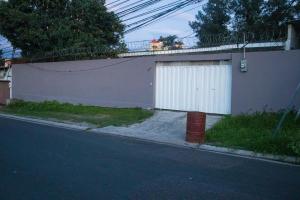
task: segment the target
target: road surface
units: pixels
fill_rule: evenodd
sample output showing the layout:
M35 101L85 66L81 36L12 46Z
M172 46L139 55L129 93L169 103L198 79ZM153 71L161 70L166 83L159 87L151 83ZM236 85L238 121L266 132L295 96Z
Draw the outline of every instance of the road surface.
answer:
M174 147L113 136L82 131L70 130L8 119L0 118L0 200L63 200L124 199L220 199L270 199L274 200L279 199L289 200L294 199L300 200L300 167L279 164L195 150Z

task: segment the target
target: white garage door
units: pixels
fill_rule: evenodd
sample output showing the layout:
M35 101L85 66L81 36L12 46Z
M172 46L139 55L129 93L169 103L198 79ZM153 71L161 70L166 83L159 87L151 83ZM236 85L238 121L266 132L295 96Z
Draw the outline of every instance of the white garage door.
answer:
M156 66L155 107L161 109L165 109L187 111L197 111L209 113L224 114L231 114L231 64L224 62L205 63L197 62L159 62Z

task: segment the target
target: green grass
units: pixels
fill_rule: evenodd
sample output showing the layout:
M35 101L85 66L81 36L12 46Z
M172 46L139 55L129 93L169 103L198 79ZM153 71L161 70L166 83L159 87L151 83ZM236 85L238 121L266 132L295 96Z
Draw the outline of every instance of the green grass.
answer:
M300 119L295 120L295 113L290 113L287 117L280 132L278 134L276 138L272 137L272 132L280 119L283 113L258 113L251 115L227 116L206 133L206 142L209 143L220 146L249 150L257 152L283 155L300 156Z
M129 125L134 123L141 122L153 115L153 112L148 110L144 110L140 108L112 108L92 106L79 105L75 105L67 103L60 103L56 101L47 101L39 103L32 102L18 101L14 101L14 102L5 107L1 109L1 112L18 115L34 117L44 119L51 119L57 121L62 121L80 123L86 123L94 125L98 127L102 127L112 125L118 126L125 125Z

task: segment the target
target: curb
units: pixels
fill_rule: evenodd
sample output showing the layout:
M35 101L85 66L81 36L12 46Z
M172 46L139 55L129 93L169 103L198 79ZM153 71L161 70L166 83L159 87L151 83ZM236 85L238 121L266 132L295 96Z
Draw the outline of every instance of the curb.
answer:
M277 162L294 164L300 166L300 157L296 157L280 155L266 154L253 152L253 151L244 150L228 148L224 147L220 147L209 145L204 144L199 146L200 149L216 152L224 153L228 154L237 155L244 157L253 158L261 160L272 161Z
M53 126L61 128L69 129L74 130L79 130L84 131L82 130L87 130L91 127L77 125L73 124L68 124L60 122L56 122L52 121L39 119L28 117L19 116L15 115L7 114L2 114L1 112L0 117L17 120L25 122L33 123L43 125L49 126Z
M116 136L126 138L136 139L136 140L149 142L177 147L189 149L200 150L221 154L246 158L276 163L280 164L284 164L298 166L300 167L300 157L285 156L269 154L258 153L251 151L221 147L214 146L205 144L189 144L191 143L184 144L174 143L163 141L153 140L148 138L129 136L130 135L125 135L101 132L96 129L86 126L80 125L68 124L60 122L55 122L47 120L37 119L28 117L24 117L8 114L0 114L0 117L22 121L37 124L56 127L61 128L72 130L83 131L87 131L95 133Z

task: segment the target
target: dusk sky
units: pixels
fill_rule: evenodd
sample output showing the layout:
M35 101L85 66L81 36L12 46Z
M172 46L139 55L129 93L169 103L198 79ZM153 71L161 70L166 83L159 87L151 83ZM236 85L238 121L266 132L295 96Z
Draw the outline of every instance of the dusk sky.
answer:
M180 10L155 23L140 29L131 33L125 35L125 41L127 42L131 41L148 40L154 39L160 37L158 36L176 35L179 37L184 37L193 33L193 32L189 25L189 21L195 20L195 16L202 6L206 1L202 1L204 2L191 5ZM140 11L139 13L145 12L151 10L151 8L154 8L174 2L174 0L162 0L161 2L156 4L153 6ZM115 0L107 0L107 4L114 1ZM132 3L139 0L132 0L127 3ZM122 6L127 5L125 4L110 10L114 10Z
M195 20L195 16L199 10L206 1L205 0L201 3L193 4L182 9L162 19L157 22L125 35L125 42L126 42L157 39L160 36L177 35L178 37L193 36L193 32L189 25L189 21ZM176 0L161 0L161 2L156 4L153 6L149 7L129 16L134 16L137 14L143 13L155 8L165 5L167 5L174 2ZM127 2L121 5L114 7L111 11L115 10L123 6L125 6L131 3L137 2L141 3L143 1L137 0L128 0ZM8 41L0 37L0 47L3 48L9 46ZM108 4L116 0L107 0L107 4ZM124 1L119 1L122 2Z

